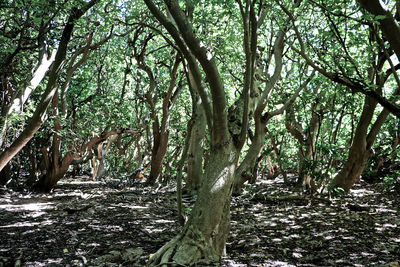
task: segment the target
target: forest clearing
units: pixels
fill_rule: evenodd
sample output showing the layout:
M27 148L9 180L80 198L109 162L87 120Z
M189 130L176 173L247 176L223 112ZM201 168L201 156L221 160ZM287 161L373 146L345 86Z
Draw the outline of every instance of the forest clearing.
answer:
M399 267L400 118L400 1L388 0L32 0L0 0L0 266L365 266Z

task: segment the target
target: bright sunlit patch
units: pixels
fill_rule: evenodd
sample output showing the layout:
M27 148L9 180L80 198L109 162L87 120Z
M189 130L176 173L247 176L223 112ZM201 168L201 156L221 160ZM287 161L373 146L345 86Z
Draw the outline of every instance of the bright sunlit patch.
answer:
M376 257L376 255L371 253L363 252L361 252L361 254L363 257L367 257L371 258L372 257Z
M128 208L136 210L148 209L148 207L146 206L130 205L122 204L123 205L118 205L123 208Z
M388 8L385 3L381 0L379 0L380 4L383 8L384 9L387 11L388 11Z
M22 232L21 235L23 235L30 234L35 232L35 230L27 230L29 231Z
M46 212L42 212L38 211L39 212L32 212L28 214L27 214L23 217L28 217L35 218L39 217L45 214L46 214Z
M11 107L9 112L12 112L17 110L22 107L32 92L39 84L43 79L50 66L55 59L55 54L56 56L57 49L54 49L49 60L48 61L46 56L44 56L39 66L35 72L34 73L29 85L25 88L24 92L20 98L16 98L13 103Z
M44 203L37 203L17 204L10 204L0 205L0 209L4 209L8 211L38 211L52 208L52 204L51 202L48 202Z
M229 169L228 168L224 168L221 172L216 181L211 189L211 192L214 193L220 190L225 184L226 183L229 171Z
M274 260L269 260L265 262L266 265L264 266L272 266L289 267L294 267L295 265L290 264L286 262Z
M173 220L169 220L159 219L161 220L156 220L153 222L158 223L174 223L174 221Z
M368 195L372 195L375 194L373 191L364 189L355 189L351 190L351 192L354 196L361 197Z
M101 183L101 181L97 181L87 180L88 181L80 180L63 180L58 182L59 185L63 184L78 185L88 185L86 184L95 185L100 185ZM60 195L64 195L62 194L57 194Z
M382 213L396 213L396 210L390 209L383 207L379 207L381 208L377 208L376 211Z
M167 229L165 228L161 229L159 228L155 228L151 226L147 226L149 227L145 227L144 230L148 233L150 234L155 233L160 233L164 231L165 230Z
M87 244L87 247L97 247L102 246L98 243L91 243Z
M45 220L47 221L37 222L19 222L12 224L1 226L0 227L1 228L5 228L22 227L30 227L38 225L42 226L49 225L53 224L53 221L49 220Z
M246 264L238 263L233 260L229 259L224 259L224 264L225 262L226 266L237 267L245 267L248 265Z
M336 238L333 236L329 235L323 238L326 240L330 240Z
M391 224L387 223L383 225L383 228L397 228L397 225L395 224Z
M300 219L305 218L311 217L309 216L311 215L307 213L304 213L300 214L300 218L299 216Z
M123 230L124 229L120 226L116 225L109 225L105 227L107 230L114 232L122 232Z
M207 51L207 60L211 61L210 60L212 59L212 55L210 51Z
M300 253L295 252L293 253L292 254L293 257L299 259L297 258L301 258L304 256Z
M291 224L289 225L293 225L296 223L294 221L286 219L287 218L283 218L278 220L282 223Z

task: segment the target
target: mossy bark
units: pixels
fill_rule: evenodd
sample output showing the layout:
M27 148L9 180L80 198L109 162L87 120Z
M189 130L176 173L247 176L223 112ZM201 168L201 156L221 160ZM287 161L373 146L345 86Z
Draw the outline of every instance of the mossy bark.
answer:
M187 166L187 173L186 188L190 190L195 190L199 189L203 172L203 158L204 148L203 150L205 140L206 120L204 110L199 100L196 104L195 113L193 118L194 122L191 131L191 135L189 147L188 151Z

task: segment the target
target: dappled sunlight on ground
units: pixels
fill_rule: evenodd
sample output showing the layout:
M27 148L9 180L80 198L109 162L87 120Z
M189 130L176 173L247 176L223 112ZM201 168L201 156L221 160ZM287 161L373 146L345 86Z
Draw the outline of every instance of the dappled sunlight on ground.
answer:
M102 257L113 266L144 266L150 254L154 253L166 242L176 235L180 228L177 222L176 201L176 194L174 186L154 189L140 185L136 187L115 188L85 180L81 182L69 179L60 184L53 193L48 195L38 194L25 195L10 191L0 196L0 262L6 266L13 265L19 260L29 266L84 266L89 265L98 266L98 259ZM282 179L262 181L257 188L248 187L241 196L233 197L231 212L232 221L231 234L227 243L227 257L221 261L221 266L352 266L384 265L397 261L400 254L399 206L398 198L383 193L372 186L357 187L346 197L328 202L316 199L312 200L298 191L284 185ZM128 249L138 249L138 264L128 264L124 252ZM193 203L184 203L186 212L190 212Z
M294 197L276 201L272 197L276 193L277 200L281 193L291 191L283 185L283 181L278 179L274 182L268 180L263 182L258 192L250 192L250 203L244 195L233 200L232 214L233 228L246 229L246 230L233 231L227 246L228 253L236 255L235 261L245 263L249 266L258 266L257 262L262 263L266 266L279 266L266 262L264 258L269 255L277 260L288 259L290 264L294 263L298 266L338 266L359 264L365 266L373 263L378 265L387 264L392 261L397 261L400 254L400 245L392 240L400 236L399 224L400 220L399 208L391 204L397 199L393 198L380 202L384 195L370 186L366 189L362 189L358 186L346 197L334 200L331 205L324 201L305 201L300 198L296 198L297 192L291 193ZM249 259L248 254L234 253L238 250L252 251L254 256L257 250L261 256ZM249 240L245 236L254 236Z

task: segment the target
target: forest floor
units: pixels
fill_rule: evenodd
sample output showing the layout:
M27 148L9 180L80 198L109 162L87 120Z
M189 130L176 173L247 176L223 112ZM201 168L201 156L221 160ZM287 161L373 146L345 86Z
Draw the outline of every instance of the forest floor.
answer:
M82 177L63 180L51 194L31 194L0 188L0 266L145 266L148 259L159 248L179 231L180 227L177 222L175 189L173 185L157 188L144 187L139 181L131 186L121 186L117 184L94 182ZM280 178L272 181L262 181L255 187L250 186L239 196L232 197L232 223L231 232L227 245L227 256L217 266L399 266L400 258L400 202L399 193L385 191L381 184L365 184L357 185L352 192L344 197L330 201L320 198L313 199L283 184ZM191 203L186 201L184 210L189 211Z

